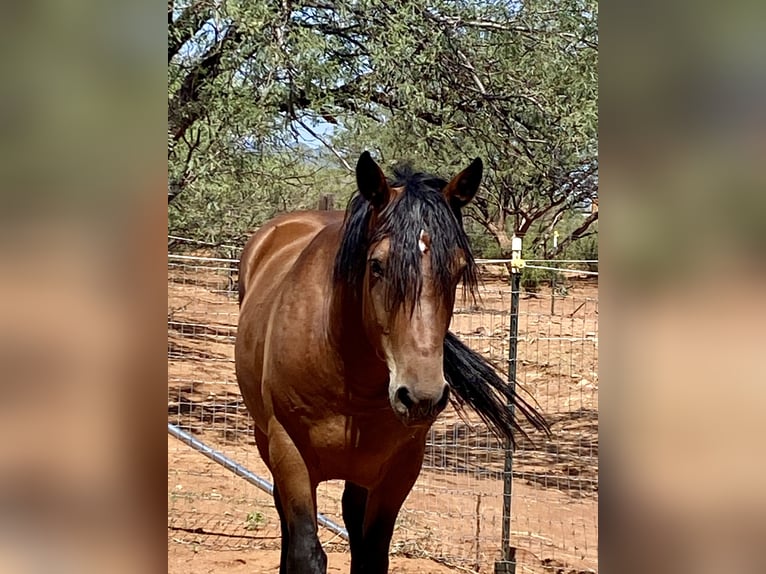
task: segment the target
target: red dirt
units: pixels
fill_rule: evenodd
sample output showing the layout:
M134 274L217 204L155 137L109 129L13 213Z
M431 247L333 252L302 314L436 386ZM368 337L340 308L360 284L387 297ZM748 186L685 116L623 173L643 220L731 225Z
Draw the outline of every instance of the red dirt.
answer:
M521 444L514 460L512 544L517 547L518 573L567 573L594 572L597 568L598 287L593 281L573 281L566 297L556 299L555 315L550 314L550 296L545 288L537 298L522 294L517 375L520 384L534 396L553 425L554 437L537 445ZM499 555L503 454L496 441L478 426L469 428L449 409L434 426L423 471L400 516L392 545L391 572L409 573L463 570L489 572ZM169 275L169 419L265 478L271 479L253 444L249 419L234 381L232 357L237 311L236 298L224 292L229 286L227 275L218 270L171 268ZM278 521L269 496L169 436L168 451L168 572L186 574L217 572L277 573L279 553ZM460 337L492 360L502 370L507 366L509 289L503 282L488 280L482 288L481 313L456 313L452 328ZM324 529L321 536L329 557L329 572L348 572L349 558L344 542ZM341 484L329 483L319 489L320 511L342 524L339 508Z

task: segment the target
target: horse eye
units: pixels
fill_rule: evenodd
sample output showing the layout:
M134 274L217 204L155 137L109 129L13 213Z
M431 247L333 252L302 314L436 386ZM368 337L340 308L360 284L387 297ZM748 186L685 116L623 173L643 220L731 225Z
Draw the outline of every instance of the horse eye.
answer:
M379 278L383 277L384 271L383 267L380 261L376 259L372 259L370 262L370 270L374 277Z

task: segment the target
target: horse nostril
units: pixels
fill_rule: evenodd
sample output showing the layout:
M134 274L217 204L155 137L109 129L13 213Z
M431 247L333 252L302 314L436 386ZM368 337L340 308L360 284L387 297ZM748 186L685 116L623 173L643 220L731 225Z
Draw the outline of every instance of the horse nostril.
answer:
M405 408L409 410L415 403L407 387L401 385L396 392L396 398L402 403Z

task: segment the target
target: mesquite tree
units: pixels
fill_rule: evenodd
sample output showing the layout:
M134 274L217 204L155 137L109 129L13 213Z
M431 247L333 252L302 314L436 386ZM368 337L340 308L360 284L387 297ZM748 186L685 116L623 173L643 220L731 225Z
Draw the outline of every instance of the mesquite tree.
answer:
M380 0L302 1L187 0L168 3L169 92L168 97L169 202L178 203L174 221L182 221L186 207L218 205L213 215L228 211L251 226L273 211L313 205L314 197L305 195L321 183L323 193L350 187L350 169L361 149L372 149L383 162L410 157L424 168L449 174L471 157L482 156L487 167L482 190L470 214L507 255L512 234L530 235L532 248L563 218L572 218L558 250L591 231L599 213L590 207L598 191L597 130L597 6L594 0L498 2Z

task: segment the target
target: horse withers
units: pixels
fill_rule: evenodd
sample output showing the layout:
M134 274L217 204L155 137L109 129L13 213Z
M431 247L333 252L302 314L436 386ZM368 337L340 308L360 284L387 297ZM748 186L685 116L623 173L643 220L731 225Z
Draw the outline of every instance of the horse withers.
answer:
M428 429L450 400L450 387L457 391L456 404L468 403L490 424L509 437L513 418L504 399L514 400L537 427L534 410L508 392L489 365L448 332L459 282L472 294L476 286L476 268L462 224L461 209L475 196L482 178L482 162L478 158L449 182L402 166L389 181L366 151L356 163L357 192L345 212L299 212L279 216L265 224L248 242L241 257L239 280L240 316L236 344L236 375L248 410L254 419L257 448L274 477L274 499L282 527L280 574L326 573L326 556L317 537L316 487L322 480L345 479L341 510L349 535L352 573L385 573L388 569L388 552L396 518L421 469Z

